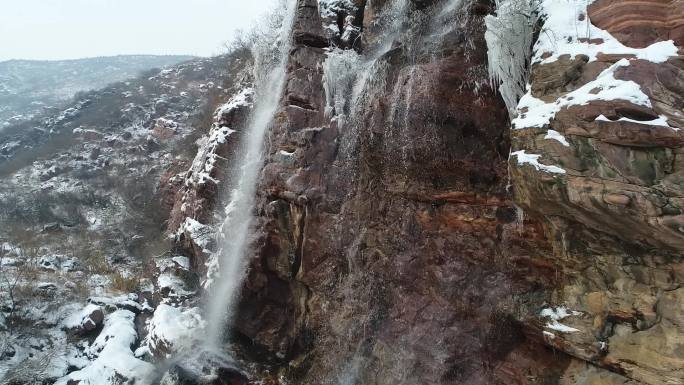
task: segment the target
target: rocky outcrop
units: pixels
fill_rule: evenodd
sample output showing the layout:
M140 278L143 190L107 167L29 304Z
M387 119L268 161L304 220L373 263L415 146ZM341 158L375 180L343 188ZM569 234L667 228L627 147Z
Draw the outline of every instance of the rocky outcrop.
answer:
M552 50L542 36L537 44L531 75L531 92L522 99L512 136L511 176L517 202L530 217L541 219L554 249L554 265L562 282L553 294L551 303L571 309L567 316L543 319L536 330L550 346L592 364L585 367L575 363L564 378L569 383L617 383L674 384L684 379L682 298L684 235L683 217L684 171L681 158L684 142L682 118L684 65L676 53L682 49L681 2L655 1L596 1L584 12L578 7L578 20L597 41L563 34L573 22L570 18L549 17L543 28L560 40L567 39L581 55L563 55L568 50L559 44L560 55ZM529 319L528 324L538 323L539 319Z
M588 9L591 22L598 27L609 32L625 45L631 47L643 48L658 41L674 40L679 47L684 46L684 5L681 1L663 0L596 0L589 5Z
M488 87L482 25L488 2L472 2L460 9L449 2L419 2L395 5L372 2L364 9L364 49L352 76L354 85L332 117L326 115L327 102L323 86L348 77L346 73L324 73L336 56L318 47L319 38L295 39L288 68L288 80L282 106L269 132L267 158L258 190L257 237L235 322L237 334L288 367L285 376L302 384L340 383L405 384L480 384L539 383L557 377L569 358L552 356L540 340L529 339L517 319L536 314L546 297L545 293L557 284L550 256L553 250L538 222L522 219L507 190L508 127L506 107ZM310 11L316 1L301 1L294 36L303 36L298 30L318 31L322 20ZM448 32L433 30L435 25L452 25ZM461 17L463 25L448 24L452 17Z

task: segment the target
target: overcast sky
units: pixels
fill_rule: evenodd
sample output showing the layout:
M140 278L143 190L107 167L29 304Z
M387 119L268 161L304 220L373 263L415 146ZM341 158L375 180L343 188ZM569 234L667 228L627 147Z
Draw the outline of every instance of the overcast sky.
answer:
M0 0L0 60L15 59L67 59L125 54L184 54L208 56L220 53L222 45L232 37L236 29L247 29L258 15L262 15L274 0Z

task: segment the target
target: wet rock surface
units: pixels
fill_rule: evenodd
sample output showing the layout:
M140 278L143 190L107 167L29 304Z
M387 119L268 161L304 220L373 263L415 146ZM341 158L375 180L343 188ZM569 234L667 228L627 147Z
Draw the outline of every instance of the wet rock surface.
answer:
M432 33L447 2L408 2L400 15L388 15L380 3L366 4L363 22L366 60L375 62L349 69L358 73L356 95L346 94L347 102L330 117L324 87L346 74L321 72L332 55L309 40L295 40L288 68L288 81L283 101L268 138L268 156L259 185L257 239L250 263L235 324L236 333L289 364L288 377L297 383L447 384L510 383L528 375L532 384L556 377L569 358L551 358L542 341L529 341L516 320L518 314L535 314L555 282L550 259L552 251L539 222L519 220L511 196L506 192L508 144L507 108L487 86L485 51L463 47L466 34L478 48L483 37L481 8L485 3L457 9L463 22L437 38ZM402 41L402 35L388 36L372 26L394 22L399 31L411 25L426 41ZM324 22L301 8L294 28ZM394 19L407 18L416 11L415 18L400 24Z

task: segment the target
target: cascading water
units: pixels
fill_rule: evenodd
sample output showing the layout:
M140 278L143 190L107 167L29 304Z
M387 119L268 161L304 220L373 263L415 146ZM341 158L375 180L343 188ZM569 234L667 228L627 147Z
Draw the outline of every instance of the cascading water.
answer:
M389 98L390 102L380 145L392 142L392 149L400 148L397 160L407 167L413 163L411 157L413 147L410 142L416 138L411 106L415 98L421 95L419 87L429 87L422 76L420 62L438 61L440 55L453 55L442 48L467 25L468 9L473 0L444 0L429 8L417 9L410 0L389 0L375 20L368 23L374 27L365 51L360 54L353 50L331 49L323 66L326 98L326 115L336 120L344 138L340 139L341 157L349 157L351 165L359 157L360 141L369 139L368 124L364 119L373 114L369 110L377 107L374 101ZM369 362L368 351L361 345L371 339L364 335L362 342L344 365L340 366L330 383L337 385L356 385L364 382L363 375ZM356 263L351 251L347 258L350 276L355 276ZM364 230L355 235L358 242L365 238ZM468 41L463 42L466 56L469 50ZM436 134L422 126L428 136ZM393 76L402 79L393 84ZM402 147L395 144L407 143ZM350 250L354 249L352 242Z
M244 258L249 244L258 175L262 168L263 143L266 131L277 110L286 80L286 68L291 42L291 35L297 0L287 0L284 13L281 20L272 32L274 41L257 41L253 48L255 59L256 102L250 118L242 147L243 155L237 167L236 187L231 192L230 202L226 208L226 216L221 229L220 248L217 253L218 261L218 270L210 272L212 283L208 289L206 316L207 325L205 343L209 350L221 351L220 345L224 339L226 327L233 317L235 300L244 275Z

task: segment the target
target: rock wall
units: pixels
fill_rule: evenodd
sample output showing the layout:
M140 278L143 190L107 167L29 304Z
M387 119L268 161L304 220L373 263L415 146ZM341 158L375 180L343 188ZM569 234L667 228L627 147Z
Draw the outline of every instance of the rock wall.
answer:
M556 51L541 37L536 47L531 74L531 91L522 100L512 134L514 154L509 161L516 200L528 216L542 220L554 250L554 261L561 283L552 296L552 304L572 309L571 315L554 320L570 328L559 328L552 320L539 330L547 344L570 355L617 374L602 374L604 383L674 384L684 379L683 324L682 252L684 247L682 146L684 142L682 119L684 66L681 57L681 1L598 1L590 5L566 3L577 11L565 17L550 16L543 27L559 40L568 39ZM583 377L599 376L601 369L590 366L581 370L574 383L600 383ZM558 5L551 1L543 11L561 13L568 10L549 7ZM575 27L591 36L563 33Z
M300 384L450 384L539 383L554 377L569 363L565 356L554 356L538 341L527 338L517 319L536 313L556 279L551 261L552 249L538 221L521 220L507 190L508 122L506 107L488 87L482 17L493 9L487 1L459 2L411 1L400 7L400 17L386 10L399 2L355 4L363 8L363 43L358 67L351 68L357 77L342 106L331 115L325 91L331 76L343 77L342 73L325 73L326 61L335 53L320 46L326 40L316 1L300 0L283 104L270 132L268 155L259 187L257 237L235 326L237 334L284 366L284 376ZM400 35L387 32L395 22Z
M609 32L627 46L642 48L659 41L674 40L679 47L684 43L684 5L681 1L655 0L622 1L616 0L596 0L589 5L590 18L593 24Z
M512 122L500 96L491 89L487 71L484 17L496 11L494 2L483 0L396 0L392 1L298 0L285 92L267 138L266 159L258 187L255 236L233 331L242 355L269 368L269 382L281 378L296 384L676 384L683 378L682 327L684 223L682 189L682 117L681 2L655 1L626 2L545 0L540 6L542 24L532 59L529 87ZM183 192L189 200L177 203L174 212L185 209L210 221L206 203L215 204L216 191L191 183ZM196 269L203 269L208 255L192 226L182 227ZM236 141L228 141L195 158L203 166L215 153L231 152ZM225 178L220 169L211 169L210 178Z

